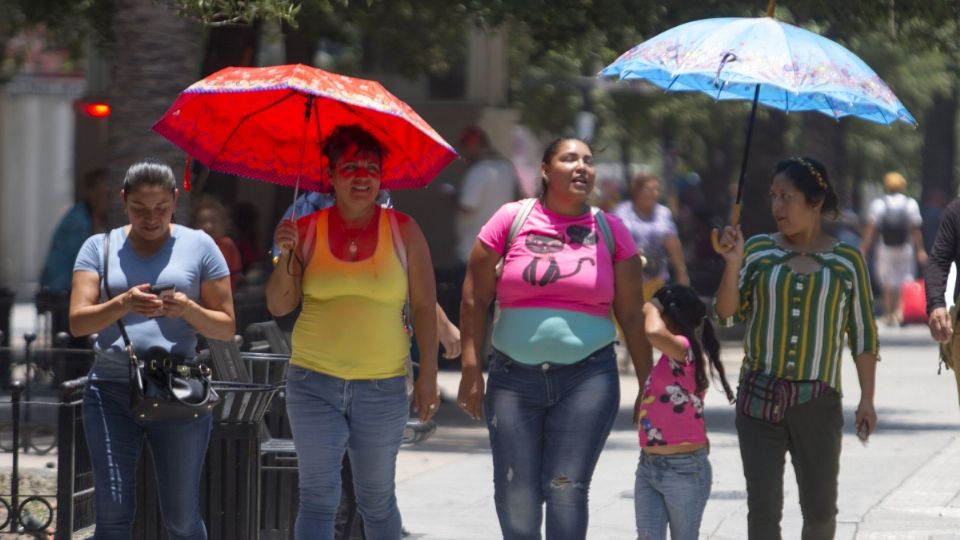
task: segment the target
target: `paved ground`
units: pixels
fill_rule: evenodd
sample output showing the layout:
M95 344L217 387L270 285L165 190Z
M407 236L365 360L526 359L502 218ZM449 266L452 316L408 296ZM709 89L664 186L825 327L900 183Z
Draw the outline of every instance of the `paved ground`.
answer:
M949 371L938 377L936 353L924 326L881 330L883 360L878 371L877 404L881 427L865 448L856 438L852 426L853 409L859 396L853 364L848 357L843 374L846 385L846 432L841 465L838 539L960 539L960 416L954 377ZM418 538L433 540L499 539L500 535L492 499L492 468L485 426L462 415L453 403L458 383L457 373L441 372L441 384L445 400L437 417L440 427L432 440L399 453L398 494L406 527ZM631 374L621 378L623 400L619 417L598 465L591 494L590 540L634 538L632 495L633 476L638 455L637 435L629 420L637 385ZM711 459L714 469L713 493L704 515L702 538L746 539L745 490L733 421L733 408L724 402L719 391L710 391L707 400L707 417L712 445ZM801 521L795 483L788 466L783 526L784 538L799 538ZM14 338L33 328L34 319L29 306L16 306ZM723 352L730 373L736 373L739 351L736 343L727 344ZM26 456L24 466L45 469L51 456ZM9 454L0 454L0 470L9 469Z
M960 410L952 372L937 376L937 355L924 326L881 330L883 360L879 366L877 400L880 428L865 448L853 434L853 411L860 396L854 367L848 357L844 368L846 426L841 468L838 534L839 539L960 539ZM492 499L492 468L485 428L462 415L452 402L458 383L457 375L444 371L441 375L445 403L438 415L440 426L434 438L413 449L402 450L398 474L400 503L405 523L417 538L459 540L499 538L499 531ZM631 374L622 378L622 402L620 415L600 459L591 490L589 539L625 539L635 537L632 498L633 476L638 455L637 436L629 421L637 385ZM707 417L712 444L713 492L705 513L701 534L702 538L746 539L746 509L744 481L733 421L733 408L725 403L719 391L711 391L707 400ZM800 538L801 519L794 477L788 466L783 526L784 538ZM734 343L724 349L729 372L735 373L739 349Z

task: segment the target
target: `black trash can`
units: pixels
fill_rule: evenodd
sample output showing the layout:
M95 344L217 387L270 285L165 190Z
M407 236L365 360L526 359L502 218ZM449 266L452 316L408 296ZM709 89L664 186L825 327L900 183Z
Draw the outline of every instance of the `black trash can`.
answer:
M210 540L234 540L257 539L259 535L260 487L260 422L279 386L271 384L233 383L216 381L214 385L221 399L214 410L213 428L201 480L200 505ZM134 527L135 538L146 540L163 540L167 537L160 512L155 475L147 444L137 471L137 515Z

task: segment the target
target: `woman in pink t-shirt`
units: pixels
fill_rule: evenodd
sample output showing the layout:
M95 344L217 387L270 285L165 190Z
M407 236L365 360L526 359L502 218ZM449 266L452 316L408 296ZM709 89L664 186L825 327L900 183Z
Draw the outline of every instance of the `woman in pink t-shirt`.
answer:
M709 357L711 367L718 375L728 401L733 403L734 395L726 379L724 370L719 358L719 345L712 325L706 316L706 308L694 290L684 285L669 285L659 289L644 306L646 334L651 344L663 353L652 370L644 386L639 412L640 444L642 449L636 474L635 491L635 513L638 538L645 540L666 540L668 523L672 540L698 539L700 522L711 489L712 471L708 458L708 442L704 419L703 397L709 384L704 356Z
M621 324L639 377L645 377L652 363L651 350L642 329L642 269L636 247L626 227L614 215L593 212L586 201L596 182L592 151L584 141L566 137L548 145L541 164L542 194L539 199L506 204L482 227L469 257L461 310L463 352L459 404L472 418L486 417L494 462L495 503L504 540L539 539L545 511L547 539L585 539L587 527L587 496L593 471L619 408L619 380L613 345L617 333L610 316L613 311ZM489 308L496 296L500 310L493 329L488 381L485 386L479 358ZM501 257L504 263L498 278L497 267Z

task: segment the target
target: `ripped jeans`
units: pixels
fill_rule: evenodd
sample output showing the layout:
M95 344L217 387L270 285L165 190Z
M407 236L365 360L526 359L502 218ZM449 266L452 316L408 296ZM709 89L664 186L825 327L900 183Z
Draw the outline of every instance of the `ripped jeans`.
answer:
M543 518L543 507L546 502L546 536L548 540L586 538L588 518L588 493L593 471L619 409L619 380L613 345L608 345L573 365L544 364L533 366L517 362L495 349L491 354L484 410L488 425L494 465L495 504L504 540L539 540Z

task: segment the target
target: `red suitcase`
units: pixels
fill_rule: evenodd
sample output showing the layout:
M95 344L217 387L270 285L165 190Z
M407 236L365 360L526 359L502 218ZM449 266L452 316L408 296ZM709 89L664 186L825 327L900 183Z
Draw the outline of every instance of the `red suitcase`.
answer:
M926 309L925 284L923 279L919 279L904 284L901 289L901 301L903 321L906 324L927 322Z

